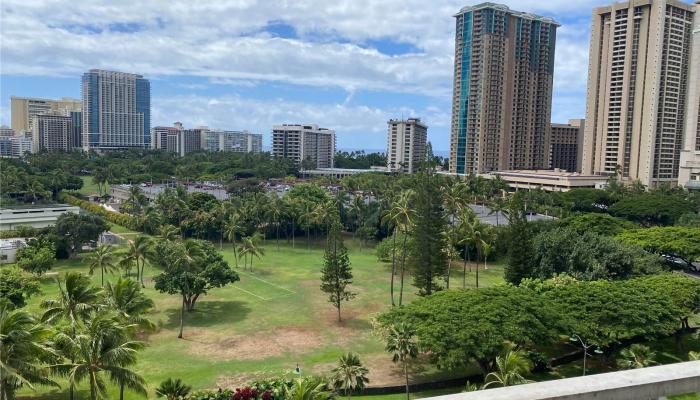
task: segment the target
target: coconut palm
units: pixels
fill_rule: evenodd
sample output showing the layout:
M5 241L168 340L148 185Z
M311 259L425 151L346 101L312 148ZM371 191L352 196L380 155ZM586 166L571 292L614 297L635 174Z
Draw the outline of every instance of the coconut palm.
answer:
M639 344L632 344L631 346L620 351L621 358L617 360L618 367L622 369L633 369L642 368L657 364L655 360L656 353L647 346Z
M160 387L156 388L155 392L158 397L164 397L168 400L182 400L186 399L189 394L191 390L191 386L187 385L182 382L180 378L175 379L169 378L162 382L161 381Z
M401 363L404 371L405 380L406 396L407 400L410 399L409 389L408 366L410 359L415 359L418 354L418 346L416 338L416 332L414 327L406 323L401 323L391 327L387 337L386 351L392 353L394 363Z
M111 313L103 312L95 315L77 335L58 334L55 340L58 345L70 359L70 362L53 365L51 369L57 374L67 377L72 386L87 380L90 387L90 399L95 400L108 398L106 378L113 382L142 395L146 395L145 381L140 375L128 368L137 362L136 353L145 346L142 342L131 340L128 325L123 325L117 316Z
M120 279L114 283L108 282L105 292L105 296L106 302L110 309L117 313L124 323L137 326L149 330L156 328L154 324L142 316L151 310L154 306L154 302L149 298L145 296L137 282L130 279Z
M450 287L450 275L452 262L454 258L458 256L459 252L456 250L460 240L458 227L452 224L451 223L443 233L445 237L445 253L448 259L448 267L446 273L445 279L446 283L446 288L449 289Z
M32 389L34 384L58 386L43 373L44 363L55 355L49 346L48 341L53 332L44 325L36 321L31 314L21 309L11 310L9 303L5 302L0 305L0 400L14 399L16 389L24 385Z
M316 216L315 209L309 201L303 203L302 212L298 215L299 223L303 228L305 232L307 239L307 250L310 250L310 232L312 224Z
M285 393L284 398L287 400L328 400L333 398L332 393L328 391L326 382L317 377L309 377L305 378L296 379L293 383L291 387L285 387Z
M82 274L75 272L69 272L64 275L63 283L60 278L57 278L59 295L57 299L43 301L41 305L46 310L42 317L42 321L47 322L56 322L60 320L67 321L73 334L75 334L79 325L90 316L90 314L98 308L101 301L102 289L92 286L90 278Z
M366 383L370 383L367 377L369 370L362 365L358 355L351 353L343 354L339 359L338 366L332 371L333 375L334 387L337 389L343 390L345 395L349 398L351 397L352 391L364 389Z
M234 252L235 265L238 267L238 260L239 256L237 253L236 237L242 230L240 215L236 212L232 212L228 220L226 221L224 229L226 237L232 244Z
M406 246L409 231L413 223L414 212L410 204L414 192L410 190L406 190L401 193L396 201L392 204L388 213L390 221L401 231L403 236L401 250L400 275L399 305L403 305L402 304L405 270L406 252ZM392 305L394 305L393 290L393 285L395 270L392 270L391 287L391 291Z
M498 386L502 387L516 385L531 382L522 375L529 373L532 367L530 360L525 355L522 350L516 349L509 345L502 354L496 357L496 370L486 375L484 389L493 386Z
M73 337L77 334L78 327L82 325L84 321L90 317L91 313L97 310L100 305L102 293L102 289L92 286L90 278L82 274L74 272L65 273L64 280L64 284L62 284L60 278L56 278L59 289L59 297L55 299L44 300L41 304L42 308L46 309L42 317L42 321L47 322L57 322L63 320L67 322ZM74 387L72 383L70 386L69 398L72 400L74 393Z
M458 243L462 245L464 253L463 276L463 288L466 288L466 281L467 265L469 261L469 249L475 242L475 227L478 226L478 220L475 218L474 213L468 206L460 210L458 218L459 221L457 225L460 238ZM471 273L471 266L470 271Z
M280 226L282 221L286 215L286 209L285 204L282 199L273 194L274 198L271 200L272 206L267 209L267 216L269 220L273 222L275 226L276 240L276 246L279 251Z
M176 227L172 225L167 224L162 226L161 226L160 230L159 228L158 236L165 240L167 240L172 241L177 239L180 234L179 229Z
M254 235L243 238L239 251L240 254L245 256L244 269L247 267L248 261L248 256L250 256L250 271L253 272L253 258L257 258L259 259L265 254L263 249L260 245L262 235L258 231Z
M499 217L504 211L508 209L508 201L502 197L497 197L491 202L490 207L491 210L488 215L496 215L496 226L500 225Z
M92 275L96 270L100 270L101 274L101 286L104 287L104 276L105 272L112 272L116 270L115 257L113 248L109 245L100 244L95 251L89 258L89 274Z
M128 244L128 249L125 257L132 259L135 264L137 271L137 276L139 277L142 287L145 287L144 280L144 273L145 265L152 255L151 246L152 248L152 242L150 238L146 236L141 235L132 240L130 240Z

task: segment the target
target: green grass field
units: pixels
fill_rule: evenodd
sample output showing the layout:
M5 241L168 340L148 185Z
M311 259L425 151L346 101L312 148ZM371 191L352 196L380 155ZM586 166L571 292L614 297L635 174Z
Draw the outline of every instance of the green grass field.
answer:
M78 192L85 195L98 194L98 188L96 184L92 181L92 176L80 176L83 181L83 186ZM106 184L106 189L109 193L109 184Z
M390 266L377 261L372 249L361 250L350 242L350 258L354 273L353 291L357 292L357 297L342 308L343 322L338 324L335 310L319 290L319 279L323 250L320 244L307 251L305 241L298 239L295 248L283 243L278 250L273 240L265 245L266 256L255 263L253 272L238 269L242 281L224 288L213 290L198 301L194 312L186 314L184 339L177 339L180 300L177 296L158 293L153 289L152 278L159 271L146 267L146 294L156 302L156 308L149 317L159 326L158 331L143 339L149 344L140 355L136 369L147 380L151 395L156 386L167 377L181 378L196 389L224 387L232 388L258 378L283 374L293 369L298 362L304 374L321 374L329 372L343 352L357 352L370 371L371 385L402 384L401 370L393 365L381 341L372 331L372 320L375 315L389 308L389 290ZM85 259L63 261L42 279L43 295L33 298L28 308L38 313L41 299L57 296L55 275L70 271L88 272ZM414 381L436 380L475 371L440 372L425 362L418 362L411 373ZM502 267L496 263L480 273L480 287L502 282ZM62 390L39 388L38 392L24 391L22 395L38 399L66 398ZM228 244L222 252L231 266L235 265L232 248ZM454 265L453 285L461 286L461 266ZM416 289L408 284L404 294L404 302L415 298ZM87 386L83 386L77 399L87 398ZM474 272L467 277L469 287L474 285ZM99 285L99 273L92 278ZM140 398L131 393L126 398ZM110 398L117 393L113 387Z

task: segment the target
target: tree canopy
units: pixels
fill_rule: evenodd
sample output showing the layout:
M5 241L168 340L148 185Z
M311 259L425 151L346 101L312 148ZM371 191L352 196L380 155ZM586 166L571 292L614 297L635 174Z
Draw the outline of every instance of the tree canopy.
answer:
M614 217L607 214L597 213L585 213L583 214L577 214L566 218L560 221L560 225L574 230L581 234L590 233L607 236L614 236L626 230L638 228L638 225L626 220Z
M618 235L617 238L623 242L639 246L648 251L655 253L673 257L677 257L689 263L700 258L700 229L689 227L674 226L672 227L655 227L624 232Z
M672 225L684 214L695 211L694 206L691 202L680 196L674 195L664 195L660 193L645 193L640 195L627 197L621 200L610 207L609 211L612 215L624 218L646 226L661 225Z

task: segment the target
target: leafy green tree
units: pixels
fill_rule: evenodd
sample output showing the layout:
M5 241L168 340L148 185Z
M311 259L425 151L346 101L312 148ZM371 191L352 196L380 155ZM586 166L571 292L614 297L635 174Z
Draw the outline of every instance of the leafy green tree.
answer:
M29 298L37 294L41 293L40 287L40 283L36 277L27 275L17 268L13 267L4 267L0 269L0 306L7 302L11 303L13 307L20 308L25 306Z
M647 346L635 343L620 351L620 357L617 361L617 364L620 369L634 369L647 367L658 364L655 359L657 354Z
M658 193L646 193L641 195L627 197L621 200L610 207L609 211L612 215L628 219L629 220L646 226L663 225L661 226L672 225L684 214L695 211L692 203L682 197L675 195L665 195Z
M12 310L9 304L0 304L0 399L9 400L15 398L15 391L23 385L33 389L35 384L59 387L56 383L48 378L44 371L46 363L50 362L55 356L49 342L52 332L44 325L38 322L27 312L23 310Z
M86 323L85 328L75 335L68 335L63 333L57 334L56 341L71 361L66 363L56 364L51 367L55 373L67 377L72 386L86 380L90 383L90 400L104 399L108 398L106 378L113 382L142 395L146 395L145 380L129 367L135 364L137 360L136 353L144 347L144 343L130 339L129 327L121 324L118 318L107 312L97 314Z
M532 368L532 364L522 350L516 349L511 346L506 346L505 351L500 355L496 357L496 370L486 375L484 388L495 386L503 387L516 385L531 382L524 377L525 374L529 373Z
M416 334L416 329L410 324L402 322L398 324L391 326L387 336L386 351L392 354L392 361L395 363L401 363L404 372L406 395L407 400L410 399L408 367L411 359L417 358L418 354L418 344Z
M19 249L17 252L17 265L23 270L40 276L44 273L52 268L56 261L56 248L53 242L44 237L43 238L35 239L29 241L27 246Z
M109 245L100 244L95 251L89 258L89 274L92 275L96 269L101 271L101 286L104 287L104 276L105 272L114 272L116 269L116 259L113 248Z
M655 227L624 232L616 237L623 242L639 246L651 252L668 256L680 258L689 265L695 260L700 259L700 229L695 228L674 226L675 227Z
M110 226L101 218L91 214L85 214L63 213L57 220L55 226L56 234L66 240L69 246L69 254L74 254L79 251L82 245L88 243L96 243L100 234L108 230Z
M638 228L638 225L626 220L614 217L607 214L597 213L585 213L571 216L561 220L560 225L574 230L581 234L588 233L592 233L604 236L615 236L625 231Z
M348 256L340 231L340 223L337 221L332 224L328 237L326 250L324 256L324 265L321 271L321 290L328 295L328 301L334 305L337 310L339 323L341 320L341 305L342 301L348 301L355 297L356 294L350 291L348 286L352 284L353 275Z
M161 385L155 390L157 397L164 397L168 400L185 400L188 396L191 390L191 386L187 385L182 382L180 378L175 379L169 378L159 384Z
M343 390L345 396L349 398L351 397L353 391L363 390L366 384L370 382L368 376L369 370L363 366L358 354L348 353L343 355L339 358L338 365L332 372L333 377L332 379L336 390Z
M205 295L211 289L218 288L237 281L241 278L234 272L210 242L189 239L184 242L178 242L166 241L157 243L154 247L154 256L153 263L164 271L155 278L155 289L163 293L180 295L182 299L182 304L180 316L180 330L177 338L182 338L184 326L184 312L193 310L196 302L201 295Z
M440 290L440 286L436 279L446 276L447 260L444 250L445 246L443 232L445 231L447 224L442 211L442 204L441 191L437 181L433 175L421 174L417 179L414 207L415 212L414 227L412 233L412 257L414 284L419 290L419 295L426 296Z

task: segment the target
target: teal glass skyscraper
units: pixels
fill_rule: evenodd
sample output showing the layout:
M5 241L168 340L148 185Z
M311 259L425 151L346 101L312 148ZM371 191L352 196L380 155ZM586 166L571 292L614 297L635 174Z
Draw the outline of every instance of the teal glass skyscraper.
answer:
M456 29L453 100L451 130L450 171L461 174L474 174L501 170L550 168L549 144L555 44L557 23L553 19L511 10L506 6L493 3L483 3L462 8L456 15Z
M149 148L151 143L150 130L150 82L141 75L93 69L83 75L82 80L82 104L83 108L82 139L82 149L106 150L129 148Z

